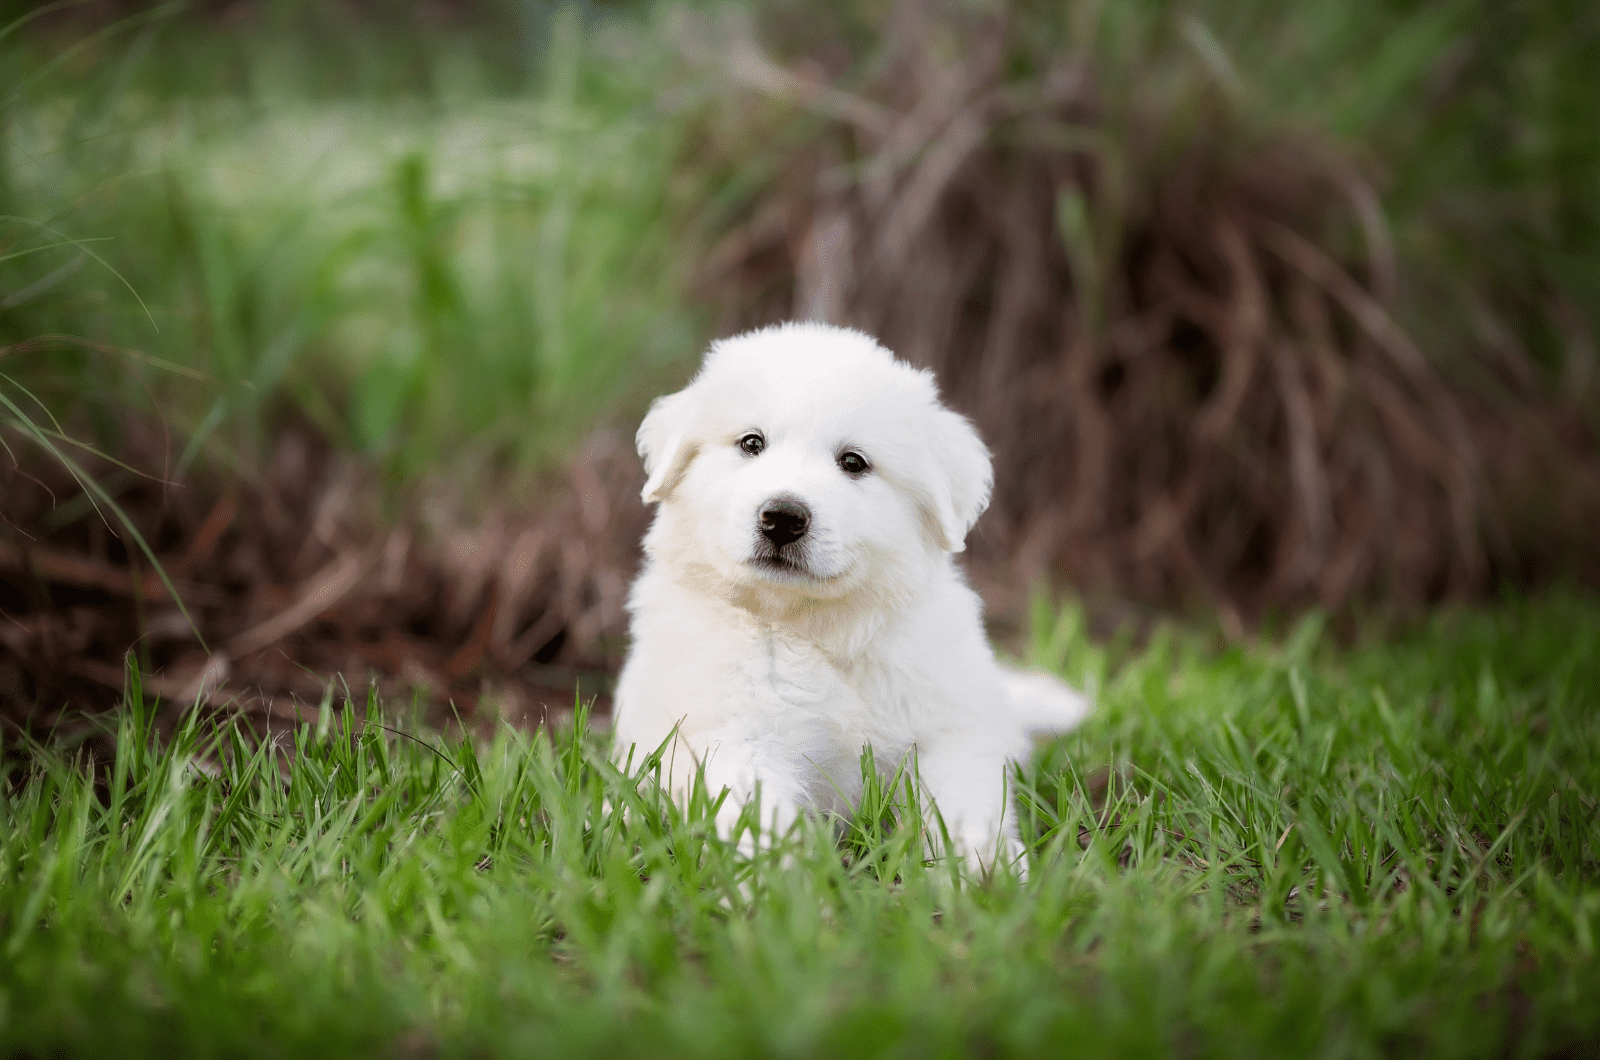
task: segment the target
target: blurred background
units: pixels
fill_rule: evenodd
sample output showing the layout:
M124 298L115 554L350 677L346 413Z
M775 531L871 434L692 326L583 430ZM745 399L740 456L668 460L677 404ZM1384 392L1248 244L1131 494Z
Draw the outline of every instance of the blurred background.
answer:
M131 652L142 694L287 720L328 692L527 723L608 687L626 645L622 603L645 523L631 434L650 398L684 383L711 337L787 318L854 324L937 373L949 403L975 420L996 454L997 492L965 559L1003 637L1024 625L1032 594L1076 594L1107 630L1177 613L1238 639L1315 608L1349 631L1442 604L1600 578L1600 375L1595 345L1600 316L1600 7L1580 0L1118 0L924 0L566 3L537 0L242 0L165 5L102 1L0 6L0 719L41 733L121 701Z

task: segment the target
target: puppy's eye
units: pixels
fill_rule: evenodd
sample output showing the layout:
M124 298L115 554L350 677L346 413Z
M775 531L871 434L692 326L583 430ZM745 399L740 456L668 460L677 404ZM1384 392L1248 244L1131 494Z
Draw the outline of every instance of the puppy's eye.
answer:
M766 445L764 437L758 432L751 432L744 435L738 440L737 445L744 453L750 456L755 456L761 453Z
M838 458L837 463L841 470L853 476L860 476L870 470L870 465L864 456L852 450L842 453Z

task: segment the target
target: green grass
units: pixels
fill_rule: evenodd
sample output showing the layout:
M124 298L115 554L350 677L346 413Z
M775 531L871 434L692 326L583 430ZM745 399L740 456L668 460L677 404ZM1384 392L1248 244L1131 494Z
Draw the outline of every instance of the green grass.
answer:
M338 449L365 458L403 485L445 465L451 473L543 470L591 430L636 414L700 348L707 325L684 294L691 257L681 254L686 195L696 186L676 168L685 146L668 54L643 34L600 23L583 29L574 9L550 15L532 41L509 16L497 19L498 54L478 35L447 27L426 34L279 3L265 6L240 29L198 12L132 19L94 34L25 27L0 45L0 84L18 86L0 101L0 343L7 391L23 405L31 395L108 449L124 442L118 422L132 409L170 431L169 478L201 459L246 474L259 469L286 417L309 422Z
M1078 611L1039 611L1033 655L1099 690L1101 709L1081 731L1043 750L1022 789L1032 872L957 887L947 864L926 862L901 789L875 791L841 842L813 832L749 861L709 833L703 802L683 814L659 803L646 770L627 778L605 763L605 737L585 729L426 743L363 724L333 697L278 750L190 719L165 742L152 737L148 710L125 711L100 788L78 764L46 756L13 782L0 809L0 1048L85 1055L815 1055L1552 1056L1600 1042L1600 602L1562 595L1438 617L1414 631L1338 649L1309 621L1274 642L1218 651L1193 634L1165 631L1143 648L1086 642Z

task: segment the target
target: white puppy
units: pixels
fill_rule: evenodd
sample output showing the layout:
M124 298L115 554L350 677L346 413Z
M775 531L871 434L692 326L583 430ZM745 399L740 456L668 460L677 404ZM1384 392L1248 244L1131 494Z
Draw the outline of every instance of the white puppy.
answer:
M783 829L804 809L842 809L861 794L860 752L868 744L880 769L893 770L907 754L961 854L978 867L1021 853L1006 791L1009 766L1030 749L1030 736L1069 729L1088 710L1085 699L1047 675L1008 672L996 663L981 626L981 604L950 559L988 502L992 478L989 453L968 421L941 405L931 374L906 365L860 332L813 324L788 324L717 342L690 386L655 402L636 436L647 474L643 500L660 505L644 544L646 563L630 594L633 643L615 699L616 755L636 761L666 743L663 771L678 798L685 799L701 766L709 793L730 790L718 821L725 829L759 791L764 821Z

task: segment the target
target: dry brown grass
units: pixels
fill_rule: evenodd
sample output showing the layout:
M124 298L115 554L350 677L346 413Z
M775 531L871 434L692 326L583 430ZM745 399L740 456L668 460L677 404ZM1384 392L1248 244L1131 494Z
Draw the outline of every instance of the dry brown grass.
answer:
M254 716L264 729L314 712L331 679L343 680L360 704L370 682L390 705L417 702L434 722L503 716L526 725L572 706L574 691L603 694L619 660L623 597L634 566L644 513L633 499L642 480L632 449L611 433L596 436L536 489L544 503L532 508L505 502L472 512L442 489L424 486L399 522L383 519L372 477L296 432L282 436L267 474L258 482L198 482L182 488L150 477L133 484L118 500L154 545L197 628L192 628L161 583L106 521L92 516L47 533L56 502L77 492L55 466L0 467L0 513L17 531L0 538L0 714L37 731L118 702L124 681L124 654L133 650L146 671L145 686L177 706L201 701ZM484 693L492 692L492 712L479 711Z
M1589 552L1581 532L1600 513L1593 440L1574 411L1540 392L1525 364L1499 394L1471 396L1447 380L1394 319L1397 261L1375 191L1353 162L1306 136L1245 129L1221 86L1198 83L1182 103L1106 83L1088 57L1062 54L1034 77L1013 73L1032 60L1026 35L1006 18L924 3L899 3L888 20L890 39L865 80L846 84L853 63L819 53L778 63L748 37L722 61L740 90L706 132L704 152L732 158L797 122L818 126L774 165L775 175L711 257L702 280L734 328L793 316L856 325L937 374L950 402L973 417L995 450L997 492L972 549L983 576L1015 588L1047 575L1078 589L1172 603L1199 597L1239 629L1271 609L1377 600L1414 604L1481 593L1506 573L1551 569ZM1529 475L1560 483L1565 505L1534 517L1506 487L1525 489Z

